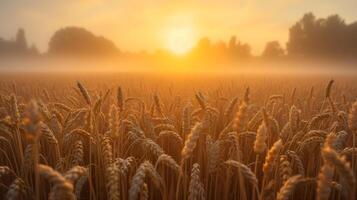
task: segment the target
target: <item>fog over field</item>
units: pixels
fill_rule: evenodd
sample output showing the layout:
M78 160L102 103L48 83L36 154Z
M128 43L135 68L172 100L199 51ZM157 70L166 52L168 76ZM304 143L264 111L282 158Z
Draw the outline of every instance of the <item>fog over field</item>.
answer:
M287 1L277 0L197 0L193 1L165 0L60 0L0 0L0 200L301 200L357 200L357 0L291 0Z

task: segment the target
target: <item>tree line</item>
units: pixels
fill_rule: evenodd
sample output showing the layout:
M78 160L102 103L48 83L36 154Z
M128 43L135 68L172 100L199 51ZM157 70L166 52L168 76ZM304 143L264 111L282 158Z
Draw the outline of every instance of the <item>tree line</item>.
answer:
M0 56L10 56L15 55L28 56L32 56L39 55L39 53L35 45L29 46L28 46L26 38L24 29L20 28L17 33L15 39L9 40L5 40L1 38L0 39Z
M289 28L289 36L286 45L282 45L277 41L271 41L267 42L263 51L259 57L268 59L291 58L343 58L350 57L355 58L357 55L357 22L348 24L338 15L332 15L325 18L318 18L312 13L305 13L302 18ZM77 27L67 27L59 30L54 33L49 42L48 51L44 54L53 55L78 56L88 56L121 55L119 48L111 41L103 37L95 35L86 29ZM254 58L251 52L251 46L247 43L240 41L234 36L225 41L213 42L208 38L202 38L191 51L188 56L192 56L219 59L237 59L241 60ZM39 55L37 48L33 45L29 47L26 40L24 29L19 29L15 40L5 40L0 38L0 56L15 55Z

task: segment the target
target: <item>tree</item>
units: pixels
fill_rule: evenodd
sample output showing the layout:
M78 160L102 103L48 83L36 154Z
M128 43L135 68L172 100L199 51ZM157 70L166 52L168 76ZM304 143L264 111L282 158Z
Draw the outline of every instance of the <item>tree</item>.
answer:
M20 28L17 33L16 36L16 40L17 50L19 51L23 51L24 53L27 49L27 43L25 35L25 33L24 29Z
M251 56L251 49L249 45L245 43L243 43L236 39L236 36L232 36L229 41L228 43L228 47L229 53L231 56L231 57L236 58L244 59L252 57Z
M357 27L356 23L348 24L338 15L331 15L326 18L317 19L312 13L307 13L296 23L289 29L289 38L287 46L288 55L300 55L310 57L330 57L353 56L357 56Z
M55 32L55 33L51 38L49 44L49 53L56 55L91 56L115 55L119 53L119 49L115 46L113 42L103 37L96 36L87 30L82 28L74 27L66 27L68 28L61 29Z
M262 54L263 57L268 58L278 58L284 56L284 49L283 49L278 41L272 41L267 43L264 50Z
M289 29L289 40L287 44L287 49L289 54L292 55L303 55L311 51L313 51L314 47L313 48L315 29L315 17L312 13L308 13L303 16L301 20L299 21Z
M230 51L233 51L235 49L237 40L236 37L237 36L232 36L229 41L228 47Z
M0 56L6 56L4 57L13 56L34 56L39 55L39 52L35 49L31 47L30 49L28 46L24 29L20 28L17 32L16 35L15 40L9 40L1 39L0 37Z
M29 54L32 55L38 55L39 53L39 52L36 46L34 44L32 45L31 46L28 51L29 51Z

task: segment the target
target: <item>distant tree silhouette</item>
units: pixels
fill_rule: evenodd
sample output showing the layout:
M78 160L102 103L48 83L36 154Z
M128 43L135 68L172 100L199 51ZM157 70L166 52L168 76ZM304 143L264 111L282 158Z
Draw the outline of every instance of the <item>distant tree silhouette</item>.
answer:
M229 51L232 57L235 58L239 58L243 59L250 58L251 56L251 48L249 44L243 43L239 41L237 41L236 36L232 36L229 41Z
M263 52L262 55L265 58L279 58L283 56L284 56L284 49L283 49L278 41L272 41L267 43Z
M287 45L287 51L289 55L297 56L295 55L313 57L325 57L330 56L334 57L343 56L357 56L357 23L348 24L338 15L333 15L323 18L318 19L311 13L307 13L294 25L289 30L289 39Z
M207 37L200 39L193 51L193 53L199 57L204 57L207 59L242 59L240 60L246 59L251 57L251 49L249 45L241 42L237 40L235 36L232 36L226 44L224 41L219 41L215 43L212 43Z
M200 54L204 54L206 55L210 53L212 47L211 46L211 42L206 36L205 38L201 38L196 46L195 51L199 52Z
M38 55L39 53L39 51L35 45L34 44L32 45L31 46L28 51L30 51L28 52L32 55Z
M96 55L100 56L107 55L115 55L119 53L119 49L115 45L114 43L104 37L96 36L87 30L83 28L73 27L69 27L58 30L55 33L51 38L49 44L49 48L48 53L55 55L90 56Z
M26 51L27 49L27 43L25 35L25 33L24 29L20 28L17 33L16 36L16 43L18 50L22 51Z
M347 45L349 52L352 52L352 55L353 53L355 57L357 54L357 22L355 22L351 24L347 27L347 38L349 38L349 41Z
M35 45L33 45L29 48L27 44L26 35L24 29L20 28L17 32L15 40L7 40L0 38L0 56L34 56L39 54L39 53Z

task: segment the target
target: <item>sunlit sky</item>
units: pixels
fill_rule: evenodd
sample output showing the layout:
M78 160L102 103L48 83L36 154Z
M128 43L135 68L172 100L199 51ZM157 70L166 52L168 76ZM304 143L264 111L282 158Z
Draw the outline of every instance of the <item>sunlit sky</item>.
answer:
M267 41L278 40L285 44L288 36L288 28L299 19L304 13L311 11L319 17L325 17L330 14L339 14L349 22L357 20L357 0L239 0L127 0L4 0L0 0L0 37L7 39L13 38L19 26L25 28L29 43L35 43L41 51L46 51L48 42L51 36L57 29L67 26L78 26L86 28L97 35L101 35L110 39L121 49L127 51L138 51L145 50L152 51L159 48L170 48L180 42L173 42L173 37L180 37L180 32L191 36L182 39L186 42L195 42L200 38L205 36L214 41L223 40L227 41L231 35L236 35L242 42L248 42L252 47L254 54L260 53ZM189 47L185 45L176 50L179 51Z

